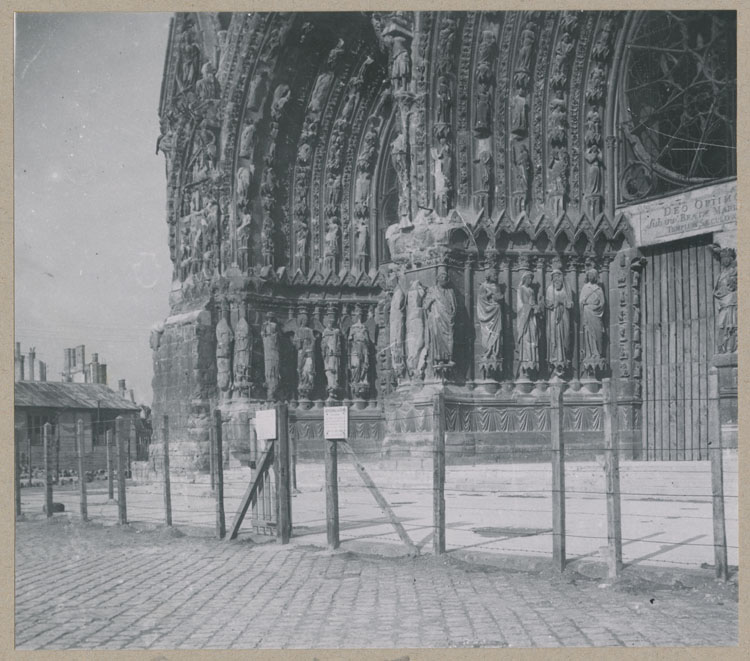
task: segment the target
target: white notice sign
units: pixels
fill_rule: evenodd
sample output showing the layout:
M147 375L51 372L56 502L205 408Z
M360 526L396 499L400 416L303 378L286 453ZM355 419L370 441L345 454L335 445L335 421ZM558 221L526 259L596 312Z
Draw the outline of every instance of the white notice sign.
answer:
M330 440L348 439L348 407L344 406L337 407L328 407L324 408L324 438Z
M256 410L255 423L256 436L258 440L275 440L277 435L276 413L276 409L271 409L267 410Z

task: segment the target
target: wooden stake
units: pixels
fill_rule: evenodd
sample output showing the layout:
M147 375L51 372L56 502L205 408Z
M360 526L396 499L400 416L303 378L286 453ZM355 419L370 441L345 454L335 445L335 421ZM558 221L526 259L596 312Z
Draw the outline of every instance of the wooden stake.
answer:
M51 425L49 422L44 424L43 429L44 470L45 472L45 501L46 515L48 519L52 517L53 513L53 501L52 480L50 452L51 432Z
M21 501L20 463L20 451L18 433L17 428L14 432L14 463L15 477L14 482L15 504L16 517L22 516Z
M125 446L125 434L124 425L125 421L122 416L117 416L116 421L116 432L115 436L117 460L118 503L118 524L121 525L127 524L126 490L125 473L126 467Z
M215 425L209 426L209 461L210 483L211 492L215 492L215 453L216 455L215 446Z
M28 476L28 487L32 487L32 470L31 447L32 449L31 441L31 437L30 434L27 438L27 454Z
M564 570L566 562L565 535L565 483L563 425L563 397L562 390L559 385L553 385L549 387L550 397L550 414L552 457L552 507L553 529L553 565L560 573Z
M76 423L76 447L78 464L80 503L80 511L82 520L87 522L87 500L86 479L84 467L84 426L83 421L79 418Z
M107 428L105 437L106 443L106 459L108 478L108 499L112 502L114 499L113 465L113 460L111 451L112 441L112 430Z
M621 500L620 495L619 454L617 431L617 408L613 401L610 378L602 380L603 408L603 423L605 454L606 497L607 507L608 545L608 554L607 561L609 578L616 578L622 570Z
M276 529L277 539L281 544L289 543L291 532L291 498L289 436L288 431L288 409L286 403L278 403L276 407L278 450L276 457L278 464L276 473L277 479L277 525Z
M214 410L214 417L215 422L214 429L214 442L215 454L214 458L215 482L216 516L216 534L219 539L223 539L226 533L223 486L223 461L222 438L222 419L220 410Z
M444 393L440 392L433 396L433 533L433 549L436 556L445 553L446 548L445 539L445 527L446 517L444 493L445 483L445 416Z
M714 546L716 576L724 581L728 580L728 567L726 533L724 506L723 461L719 399L718 372L716 366L711 366L708 371L708 449L711 466L712 499Z
M418 555L418 550L408 535L405 529L372 479L367 472L364 466L358 459L348 442L343 441L339 444L347 450L361 478L372 494L381 509L386 514L397 533L409 550L411 555Z
M165 522L166 526L172 526L171 488L170 479L169 450L169 427L168 416L164 414L163 419L162 437L163 439L163 461L164 483L163 496L164 500Z
M326 491L326 520L327 540L328 546L332 549L336 549L340 546L339 527L338 477L337 472L337 441L333 440L325 439L325 469Z

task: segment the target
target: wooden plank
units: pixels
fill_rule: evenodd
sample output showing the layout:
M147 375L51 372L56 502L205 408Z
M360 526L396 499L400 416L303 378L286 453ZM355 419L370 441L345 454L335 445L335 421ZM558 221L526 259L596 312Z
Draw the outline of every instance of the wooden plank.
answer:
M698 283L699 327L698 355L699 371L698 385L699 427L699 459L704 459L708 457L707 452L708 431L707 420L707 352L706 344L708 340L707 334L705 273L706 263L705 248L701 246L697 248L698 264Z
M288 407L284 402L276 404L278 431L278 450L276 458L276 471L277 479L276 484L277 500L276 532L278 541L282 544L288 544L291 534L291 495L290 472L290 453L289 440Z
M674 393L676 418L675 459L685 460L685 438L684 415L685 404L684 399L684 377L683 320L684 312L682 290L683 273L682 268L682 248L678 248L673 252L675 278L674 282L675 316L674 326L676 331L675 346L675 370Z
M690 282L691 278L689 244L681 250L682 266L682 279L683 301L682 312L683 322L682 327L683 333L682 350L683 348L682 363L683 376L682 380L683 400L683 408L684 450L685 460L692 460L692 430L691 411L692 407L691 394L691 365L692 361L691 348L691 330L692 324L690 306Z
M686 408L686 447L687 457L690 461L695 459L695 436L697 432L697 403L695 395L697 372L694 354L697 350L697 290L695 284L695 271L697 266L695 262L695 246L692 242L687 248L685 252L687 259L683 263L683 270L686 274L685 283L687 294L686 312L688 316L688 322L686 330L685 346L686 356L686 377L685 386ZM684 267L687 262L687 269Z
M669 327L668 345L669 357L668 382L669 412L669 456L671 460L677 459L677 450L678 440L677 435L676 366L676 320L677 314L675 305L674 284L676 279L674 251L670 249L667 254L667 280Z
M246 490L239 507L234 517L229 530L228 540L232 540L236 538L240 527L248 509L253 501L257 499L259 491L264 483L265 476L273 462L274 454L274 447L271 442L262 454L260 459L257 464L255 476Z
M337 463L337 441L334 440L324 439L325 451L325 469L326 491L326 519L327 541L329 548L334 549L338 548L340 544L339 531L339 509L338 486Z
M647 385L645 398L647 413L647 423L644 427L647 435L647 446L648 450L646 458L652 460L656 459L655 440L655 375L656 371L655 364L655 331L654 321L655 317L654 298L654 291L658 282L655 269L655 260L652 255L647 262L647 275L644 279L646 294L645 298L646 302L645 317L647 321L645 340L646 344L646 379Z
M716 576L726 581L728 576L726 529L724 508L723 465L721 434L721 426L719 414L719 402L718 369L713 366L709 369L708 378L709 418L709 454L711 466L712 504L714 548Z
M553 534L553 567L560 572L564 571L566 562L565 529L566 525L565 506L565 468L563 430L563 398L562 389L558 386L550 386L550 413L552 461L552 512Z
M659 422L658 437L659 459L668 459L668 412L665 406L667 398L666 380L665 376L667 368L664 364L668 362L667 346L665 342L665 338L669 325L665 322L666 292L665 261L663 251L658 252L658 265L659 279L657 316L658 314L658 355L657 394L656 403L658 407L658 418Z
M106 460L108 479L108 501L114 501L114 480L113 476L114 470L112 452L112 429L107 429L105 434L106 444Z
M79 418L76 422L76 449L79 479L80 512L82 521L88 521L87 506L87 500L86 479L84 467L84 427L83 420Z
M432 422L433 436L433 549L436 556L445 552L446 547L445 540L445 523L446 517L444 493L445 477L445 408L444 395L441 391L433 396L433 418Z
M171 483L169 457L169 425L168 416L164 414L163 419L162 433L163 445L163 471L164 475L163 486L163 497L165 517L165 525L172 526L171 488Z
M617 405L613 402L610 379L603 379L602 383L603 405L603 424L605 455L605 470L607 513L608 563L608 573L610 578L616 578L622 570L622 548L620 486L619 461L619 450L617 438Z
M379 506L384 512L390 521L399 536L409 550L410 555L418 555L419 551L410 538L403 526L374 482L367 472L364 466L358 459L348 442L344 441L339 444L346 449L350 458L357 469L359 474L365 485L369 489Z

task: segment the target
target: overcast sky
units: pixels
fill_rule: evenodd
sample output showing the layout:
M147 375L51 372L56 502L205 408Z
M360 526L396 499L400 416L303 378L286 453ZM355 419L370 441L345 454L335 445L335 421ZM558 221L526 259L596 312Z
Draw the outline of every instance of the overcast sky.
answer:
M77 13L55 14L17 14L15 78L15 329L24 353L34 345L38 359L48 363L48 380L60 381L64 348L85 343L88 361L94 351L108 366L108 384L116 389L118 379L125 378L140 403L151 404L152 365L148 329L168 314L168 295L171 278L165 207L166 194L164 156L154 154L159 131L158 104L170 14Z

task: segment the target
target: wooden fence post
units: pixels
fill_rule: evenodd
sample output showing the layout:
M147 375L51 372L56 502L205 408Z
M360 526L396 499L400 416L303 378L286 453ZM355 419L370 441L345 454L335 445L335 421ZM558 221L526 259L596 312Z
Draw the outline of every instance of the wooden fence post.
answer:
M114 498L113 467L113 463L111 451L112 441L112 429L107 429L105 434L106 450L106 459L108 479L108 500L113 502Z
M326 519L327 541L329 548L336 549L340 546L339 525L338 477L337 464L337 440L324 439L325 451L326 506Z
M724 581L728 580L728 566L724 501L723 466L723 457L719 400L718 369L714 366L710 366L708 373L708 448L711 467L712 502L715 566L716 576Z
M118 524L122 525L127 524L126 491L125 474L126 467L125 446L124 448L125 434L124 425L125 421L122 416L117 416L116 421L116 430L115 439L116 443L117 465L118 497Z
M215 490L215 447L216 443L215 436L215 424L209 426L209 443L210 447L209 452L209 462L210 484L210 488L213 493Z
M223 539L226 534L223 487L223 461L222 438L222 415L219 409L214 411L215 430L213 434L215 454L213 463L215 472L216 525L216 534L219 539Z
M82 419L79 418L76 423L76 445L78 465L79 481L80 507L81 519L87 522L87 496L86 479L84 461L84 425Z
M617 433L617 407L613 400L610 378L604 378L602 382L603 408L603 422L605 461L608 554L607 559L609 578L616 578L622 570L621 498L620 493L619 448Z
M53 513L53 500L51 464L50 450L51 434L51 425L48 421L43 427L44 470L45 474L45 503L46 515L48 519L52 517Z
M277 540L282 544L289 543L291 532L291 499L290 476L290 455L288 425L288 409L286 403L277 403L276 408L277 428L277 446L278 452L275 453L275 459L278 463L276 474L277 478Z
M433 550L435 555L446 553L445 532L446 517L444 491L445 485L445 409L444 392L438 392L433 397L433 418L432 422L433 434Z
M20 447L18 430L14 429L14 470L15 474L14 477L15 509L16 517L22 516L21 499L20 465Z
M170 477L169 454L169 429L168 416L164 414L162 431L163 443L163 460L164 482L164 489L163 494L164 500L165 520L166 526L172 526L171 490Z
M31 450L32 446L31 441L31 436L30 433L27 437L27 454L28 476L28 487L32 487L32 465Z
M552 500L553 546L553 567L561 572L565 569L566 559L565 536L565 478L563 427L563 394L560 385L551 385L549 389L550 397L550 419L552 454Z

